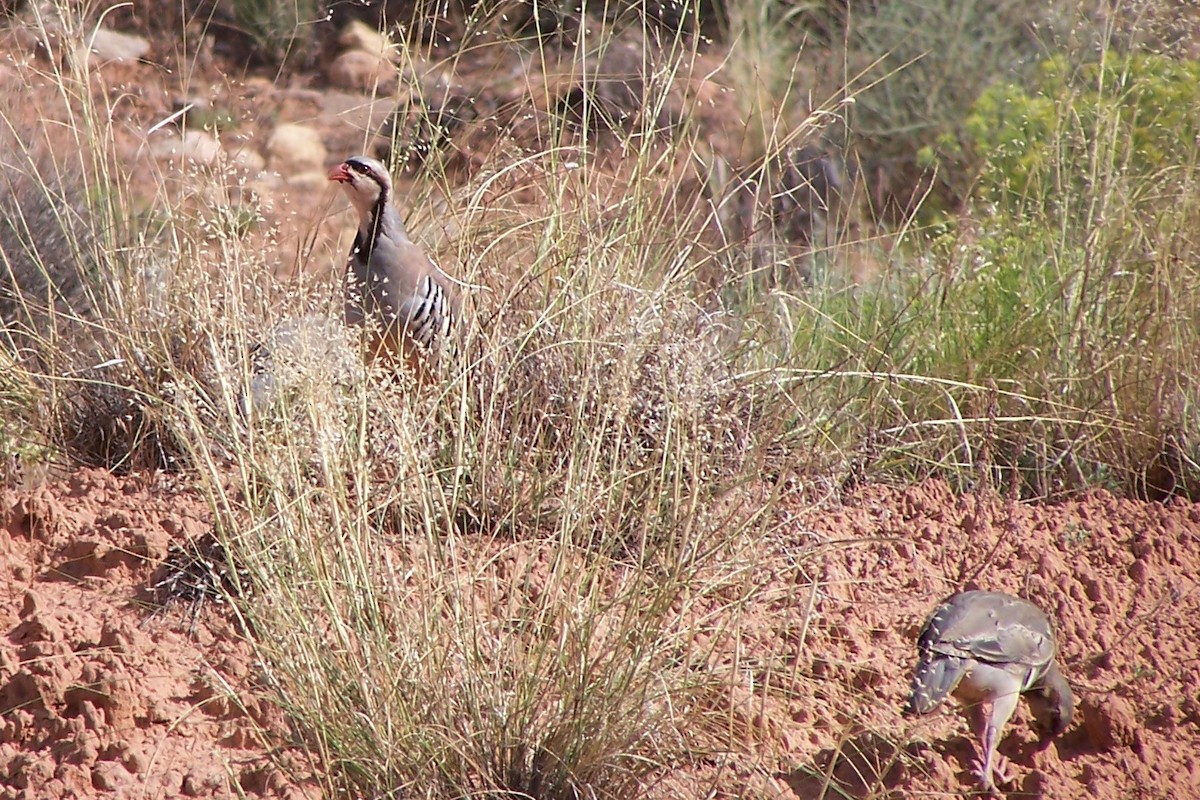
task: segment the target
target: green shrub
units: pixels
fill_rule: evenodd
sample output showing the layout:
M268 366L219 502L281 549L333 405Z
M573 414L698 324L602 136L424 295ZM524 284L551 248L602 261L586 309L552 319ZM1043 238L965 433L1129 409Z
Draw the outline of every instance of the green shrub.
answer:
M1160 204L1164 194L1175 194L1182 171L1193 167L1197 138L1200 134L1200 63L1153 55L1136 54L1072 68L1064 54L1043 62L1029 87L1006 83L986 89L974 105L964 128L969 142L985 162L979 195L990 200L1002 199L1062 211L1064 202L1099 193L1123 190L1134 205Z
M1099 483L1147 493L1200 478L1194 455L1200 447L1194 412L1200 373L1200 158L1200 73L1193 63L1140 54L1070 69L1060 57L1044 63L1030 88L1002 84L983 92L965 126L983 166L973 202L935 234L915 236L892 252L892 268L867 287L820 281L794 319L796 351L816 364L811 414L829 418L822 431L850 449L867 440L890 461L885 468L913 476L934 472L973 476L981 453L1021 471L1027 490L1036 493Z
M845 51L843 82L859 87L847 118L850 133L883 178L876 177L877 189L895 207L874 209L889 216L917 214L922 220L940 219L967 196L974 171L967 155L958 148L963 122L980 93L997 80L1020 83L1045 55L1061 32L1068 29L1070 2L1021 2L997 3L991 0L933 3L922 0L891 0L847 15L843 40Z
M231 0L230 5L234 20L239 28L250 37L255 46L254 53L270 62L281 64L297 56L305 55L314 38L315 25L321 21L316 0Z

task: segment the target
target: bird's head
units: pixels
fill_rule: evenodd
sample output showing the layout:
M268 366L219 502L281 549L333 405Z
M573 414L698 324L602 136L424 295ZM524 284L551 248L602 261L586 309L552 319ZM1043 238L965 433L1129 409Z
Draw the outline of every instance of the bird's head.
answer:
M353 156L333 168L328 175L330 180L340 183L360 216L367 217L380 201L387 202L390 197L392 186L390 174L384 165L375 159L364 156Z
M1044 740L1048 740L1063 733L1071 723L1075 705L1075 700L1072 690L1053 661L1039 684L1027 694L1027 699L1039 730Z

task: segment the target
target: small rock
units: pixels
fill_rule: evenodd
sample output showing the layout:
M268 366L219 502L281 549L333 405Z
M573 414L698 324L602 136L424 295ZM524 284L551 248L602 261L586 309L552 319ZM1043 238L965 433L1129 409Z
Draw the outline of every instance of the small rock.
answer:
M94 33L88 42L88 56L90 63L97 66L109 63L120 63L135 62L143 57L150 49L149 41L139 36L123 33L100 27Z
M198 796L205 790L205 784L203 779L194 773L188 773L183 780L181 790L184 795L192 797Z
M231 163L240 170L244 171L247 175L256 175L264 170L266 166L266 160L257 151L250 147L245 146L231 152Z
M294 190L299 190L305 193L318 193L326 189L329 184L327 174L320 170L312 170L293 175L286 178L287 186Z
M320 113L328 118L337 118L329 121L344 129L349 129L357 132L360 140L362 130L378 130L395 111L396 103L390 99L330 89L324 96Z
M213 789L221 785L222 781L221 773L213 771L203 771L198 768L192 770L184 777L181 789L183 795L190 796L198 796L211 794Z
M131 774L136 775L142 774L146 772L150 764L150 760L146 754L130 750L124 757L123 762L126 768Z
M1044 797L1048 796L1047 790L1050 782L1048 776L1039 770L1035 769L1028 774L1021 785L1021 790L1020 794L1030 797Z
M53 761L49 758L40 758L30 753L22 753L8 763L9 773L13 780L13 784L16 788L38 790L43 788L53 775L54 771Z
M31 588L26 590L23 599L22 607L20 613L21 619L27 619L33 616L52 612L53 606L42 595Z
M184 133L182 137L173 137L158 139L151 145L151 153L157 160L181 160L204 166L212 166L221 158L222 147L218 141L209 134L202 131L191 130Z
M282 179L278 176L268 172L261 172L256 176L246 182L244 186L238 187L241 202L255 202L262 206L269 206L276 192L284 185Z
M1101 750L1110 750L1119 746L1126 747L1134 745L1137 739L1137 719L1134 709L1128 701L1116 695L1110 695L1105 697L1087 699L1081 705L1083 724L1090 743Z
M345 51L357 50L386 59L395 50L387 36L360 20L354 20L345 26L338 35L337 44Z
M92 768L92 780L94 788L104 791L115 791L128 784L131 777L123 765L112 761L99 761Z
M249 794L260 795L266 793L268 787L269 767L259 766L252 766L242 771L239 777L239 785L242 790Z
M1139 559L1133 562L1127 569L1127 573L1129 577L1135 584L1140 585L1145 584L1148 574L1148 570L1145 562Z
M287 123L278 125L272 133L267 144L268 163L271 169L281 174L286 178L303 173L322 170L326 157L326 149L319 134L314 128L304 125Z
M189 95L185 96L177 96L172 99L172 112L181 112L185 115L195 112L211 112L212 108L212 103L210 99L202 95Z
M284 800L320 800L323 796L319 788L311 785L291 785L285 787L280 793Z
M81 764L60 761L55 770L54 782L61 782L64 790L61 796L66 797L88 797L94 795L94 785L90 766L85 766ZM42 787L44 795L51 796L48 791L50 787Z
M7 714L8 719L0 725L0 741L21 742L25 732L32 729L34 716L17 705L16 709ZM20 690L21 698L31 695L30 688L35 686L27 674ZM6 686L6 702L12 702L16 699L22 699L9 689L15 681ZM15 749L6 758L0 749L0 764L6 763L15 753ZM39 697L34 688L33 697Z
M342 89L367 93L375 92L389 94L394 92L396 69L386 57L362 50L350 50L338 56L330 65L327 71L327 76L331 85Z
M181 793L184 778L180 771L175 769L171 769L163 772L159 779L164 795L162 796L177 796Z
M101 631L100 640L100 646L113 652L122 653L128 652L129 645L136 640L136 633L126 624L110 621L106 621ZM156 562L166 556L165 547L162 555L154 557Z

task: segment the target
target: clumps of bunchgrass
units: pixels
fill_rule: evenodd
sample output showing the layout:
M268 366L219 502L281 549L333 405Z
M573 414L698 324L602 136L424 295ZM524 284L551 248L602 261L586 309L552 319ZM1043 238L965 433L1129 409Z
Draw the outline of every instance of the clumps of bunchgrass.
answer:
M6 395L6 417L21 420L30 438L59 451L72 462L121 468L163 466L173 446L153 409L160 396L161 363L152 350L171 346L167 335L153 347L128 348L130 323L149 324L138 311L127 317L126 289L138 283L137 242L124 211L125 187L116 177L112 118L93 97L90 67L81 47L93 28L91 9L64 4L38 8L33 18L41 38L58 42L62 52L49 59L45 70L27 65L14 80L27 81L28 104L11 103L4 109L1 136L6 144L0 200L5 206L2 243L4 265L0 322L5 344L25 383L36 387L34 403Z
M47 73L26 72L30 93L42 91L43 121L26 123L30 135L18 138L5 167L10 193L0 199L15 205L2 237L9 278L4 283L6 344L26 383L37 388L32 396L6 395L7 417L24 421L30 436L58 450L69 462L122 470L184 468L184 452L171 420L179 391L200 387L210 409L214 447L228 446L244 423L223 407L226 396L245 397L251 389L251 348L281 318L306 306L289 300L281 287L266 287L256 276L267 272L261 252L272 231L257 225L229 224L244 207L228 201L230 176L223 167L193 170L172 182L147 158L137 172L156 178L133 188L129 174L114 167L115 137L111 114L100 113L88 84L95 81L85 61L72 61ZM68 158L51 159L50 144L65 138L77 144ZM246 265L244 271L224 271L228 262ZM148 203L145 194L156 186L161 192Z
M45 146L26 147L20 143L37 140L37 131L3 114L5 123L0 129L0 148L8 155L0 165L0 268L4 279L0 280L0 317L10 337L9 346L20 349L22 332L28 335L51 328L51 318L86 318L92 311L96 298L91 294L92 278L103 266L93 238L94 227L84 195L85 186L79 174L69 174L70 166L56 163Z
M190 175L192 194L164 194L152 238L112 236L117 261L97 316L89 385L116 388L114 398L75 393L77 422L124 419L141 438L120 439L100 424L90 429L105 463L187 468L212 500L220 547L255 591L251 598L230 597L261 655L263 679L324 767L329 785L362 794L590 796L624 798L645 794L658 775L705 753L727 749L719 722L732 674L708 665L716 610L744 603L753 539L770 503L747 508L736 492L756 479L754 451L773 426L759 410L771 404L737 376L719 347L721 318L691 298L693 244L652 181L672 161L642 138L626 147L634 169L620 175L589 169L557 150L526 161L528 181L498 202L481 203L486 174L461 194L449 248L475 257L446 266L481 298L469 307L467 337L434 388L416 392L388 374L284 383L277 325L287 309L318 311L270 285L251 231L209 221L205 173ZM212 589L208 560L171 562L163 588L204 597ZM45 386L67 387L61 373L33 374ZM156 292L136 290L144 274L162 275ZM435 229L418 217L410 227L419 238ZM268 368L271 380L256 397L255 381ZM170 456L150 465L138 456L168 451ZM103 151L108 136L99 128L92 142Z
M300 420L332 433L300 448L282 425L246 425L203 482L225 530L235 530L257 593L251 602L235 604L262 655L268 684L325 766L330 784L356 793L437 796L522 794L544 797L641 797L661 774L727 746L720 731L732 674L709 664L715 615L744 601L755 532L769 519L770 499L740 497L757 480L760 443L774 438L773 385L743 382L719 342L729 336L722 313L704 309L693 296L695 244L679 232L694 229L696 209L665 202L652 177L670 173L664 141L630 143L628 164L585 167L558 150L480 174L452 194L444 215L416 202L408 227L469 290L462 338L440 366L439 381L420 392L382 371L341 385L343 401L332 410L321 391L303 383L276 398L276 420ZM195 385L173 406L183 439L195 443L194 463L204 464L214 425L204 385ZM421 197L438 176L427 176L408 196ZM528 182L487 196L506 179Z
M1170 454L1195 450L1186 410L1196 390L1199 302L1194 290L1197 239L1193 234L1200 210L1187 187L1195 185L1196 149L1171 165L1137 174L1135 160L1098 156L1101 142L1128 142L1120 135L1100 137L1096 147L1032 142L1057 175L1092 175L1087 190L1059 180L1050 206L1039 191L1012 202L975 205L973 215L934 239L919 239L893 255L892 267L870 284L857 287L835 279L816 283L808 296L785 302L794 333L787 350L807 357L801 404L825 431L845 431L875 442L877 468L912 478L943 473L968 486L977 483L983 453L998 485L1008 486L1013 471L1024 494L1047 497L1096 485L1154 495L1170 487L1195 485L1184 460ZM1069 131L1069 121L1061 120L1047 130ZM1000 163L1011 163L1011 151L1003 150ZM1164 461L1171 461L1168 478L1161 477Z
M794 23L800 9L781 2L732 2L727 4L729 50L723 72L730 85L738 87L735 97L737 120L743 125L734 160L740 165L766 163L778 154L818 132L820 116L812 113L825 105L825 97L813 97L812 77L801 57L804 52L805 36Z
M694 751L714 746L726 675L704 667L709 651L696 634L714 624L697 609L737 603L754 556L744 549L723 568L730 542L748 543L750 531L739 515L724 520L702 509L685 479L655 480L651 467L592 460L602 454L584 428L566 429L560 476L529 470L527 448L472 405L470 368L459 374L467 395L433 406L375 383L363 383L357 430L315 462L264 439L237 454L234 465L247 477L240 490L226 491L213 482L214 504L239 526L239 548L272 555L248 561L257 595L239 607L269 668L270 685L326 766L330 782L351 791L445 796L519 792L542 797L630 797L642 794L658 773L686 762ZM627 546L631 526L650 531L667 522L675 525L668 543L662 531L636 552ZM482 398L492 407L528 402L527 387L519 385L501 395ZM493 507L493 523L485 528L472 512L484 501ZM603 389L582 382L580 401ZM311 401L296 395L294 411Z
M703 197L663 196L700 152L690 125L664 131L647 116L628 129L610 126L601 138L586 124L551 148L497 148L460 184L428 167L410 191L409 228L464 286L466 328L431 386L418 390L384 370L340 372L341 348L326 371L289 368L312 363L314 349L287 355L288 316L332 313L270 282L253 229L227 224L201 193L168 199L153 240L117 239L116 287L98 313L101 346L91 368L129 374L87 379L123 387L110 419L139 403L211 500L219 538L256 592L231 604L258 648L264 680L324 769L328 788L369 796L640 797L668 772L706 754L735 750L731 684L740 678L714 654L714 627L736 642L739 611L754 591L755 548L780 492L770 477L858 460L865 474L914 477L937 473L973 480L991 470L1021 470L1032 487L1084 486L1137 464L1113 442L1146 442L1145 416L1122 416L1128 400L1156 396L1177 428L1172 464L1188 464L1189 373L1180 367L1198 349L1183 324L1194 320L1187 272L1138 271L1131 302L1115 302L1104 284L1133 278L1095 266L1114 253L994 214L934 241L914 237L893 253L893 268L863 287L828 269L808 285L759 299L705 295L697 275L709 255L698 245L713 212ZM1195 230L1192 204L1155 216L1168 232ZM160 293L137 292L135 277L162 267L173 265ZM1139 352L1135 330L1151 330L1162 357ZM30 374L35 383L64 387L63 374ZM1191 258L1191 236L1182 234L1171 251ZM141 446L109 436L106 450ZM1113 387L1112 375L1138 378Z
M778 327L764 322L762 333L784 332L765 348L773 364L794 363L798 416L813 423L799 430L823 443L815 451L862 453L879 473L914 479L931 474L950 475L959 486L975 486L983 473L1038 497L1099 485L1156 496L1196 484L1180 454L1196 451L1186 409L1195 391L1196 318L1194 235L1197 150L1188 98L1194 94L1193 63L1103 49L1098 60L1088 51L1070 50L1038 67L1032 61L1017 72L1033 83L998 83L982 93L955 94L945 144L963 157L953 193L960 215L929 229L910 228L894 240L879 276L861 285L837 270L815 270L807 292L769 295ZM857 97L851 123L867 111L894 122L906 118L877 104L891 92L905 92L904 70ZM961 53L954 48L933 49L931 65ZM922 35L945 36L951 29L923 24ZM882 16L906 13L902 2L879 9ZM757 322L764 309L758 302L743 313ZM882 20L859 18L860 31L868 32ZM927 66L908 81L940 74ZM945 219L935 203L928 218ZM1029 52L1057 43L1048 37Z
M228 6L235 28L248 36L253 45L247 49L253 58L264 58L282 67L287 63L311 56L311 50L315 37L316 26L325 19L319 11L317 0L231 0Z

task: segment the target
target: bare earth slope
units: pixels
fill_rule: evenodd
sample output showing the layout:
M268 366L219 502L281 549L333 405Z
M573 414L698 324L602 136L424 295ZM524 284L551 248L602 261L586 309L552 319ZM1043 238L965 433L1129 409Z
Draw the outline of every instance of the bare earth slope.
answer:
M66 481L27 492L0 491L0 750L0 797L230 797L238 789L257 797L290 797L284 776L264 757L270 739L260 735L265 728L279 728L279 716L269 705L231 704L229 686L246 701L253 673L249 649L220 614L204 614L194 627L182 609L151 616L152 608L139 601L173 541L193 537L207 528L205 506L198 497L169 490L149 478L118 479L102 471L83 471Z
M932 482L907 489L866 486L841 503L814 507L796 498L785 527L771 540L761 587L743 623L741 662L764 666L747 691L749 725L763 753L755 764L699 765L666 778L661 788L672 797L855 797L953 796L970 792L973 746L960 715L949 709L915 721L901 718L917 630L929 608L977 572L972 584L1024 594L1047 608L1059 626L1064 670L1081 700L1076 721L1062 739L1040 753L1023 707L1010 726L1000 751L1010 759L1010 797L1085 798L1200 798L1200 592L1200 506L1181 502L1159 505L1117 499L1103 492L1056 505L1024 505L954 496L945 484ZM31 490L0 492L0 798L122 797L298 797L306 793L266 757L287 730L277 711L254 695L255 673L249 649L219 610L205 610L194 624L183 607L155 614L143 599L170 544L207 531L207 513L200 498L150 477L117 478L94 470ZM244 708L229 700L226 685L241 697Z
M1022 705L1000 749L1013 762L1011 796L1062 798L1200 798L1200 596L1200 506L1177 501L1164 505L1117 499L1102 490L1061 504L1026 505L954 495L944 483L932 482L905 489L866 487L843 507L803 511L798 518L820 538L847 543L824 559L806 646L815 680L803 681L787 717L825 721L843 737L843 760L834 773L855 797L897 788L899 797L969 789L974 744L956 708L910 722L900 717L920 625L935 602L954 591L972 586L1003 590L1030 598L1046 609L1057 624L1061 662L1079 702L1073 727L1049 748L1039 753L1027 710ZM832 751L794 727L792 735L807 743L796 751L820 750L806 766L827 773ZM814 781L798 769L786 779L801 797L811 796Z

